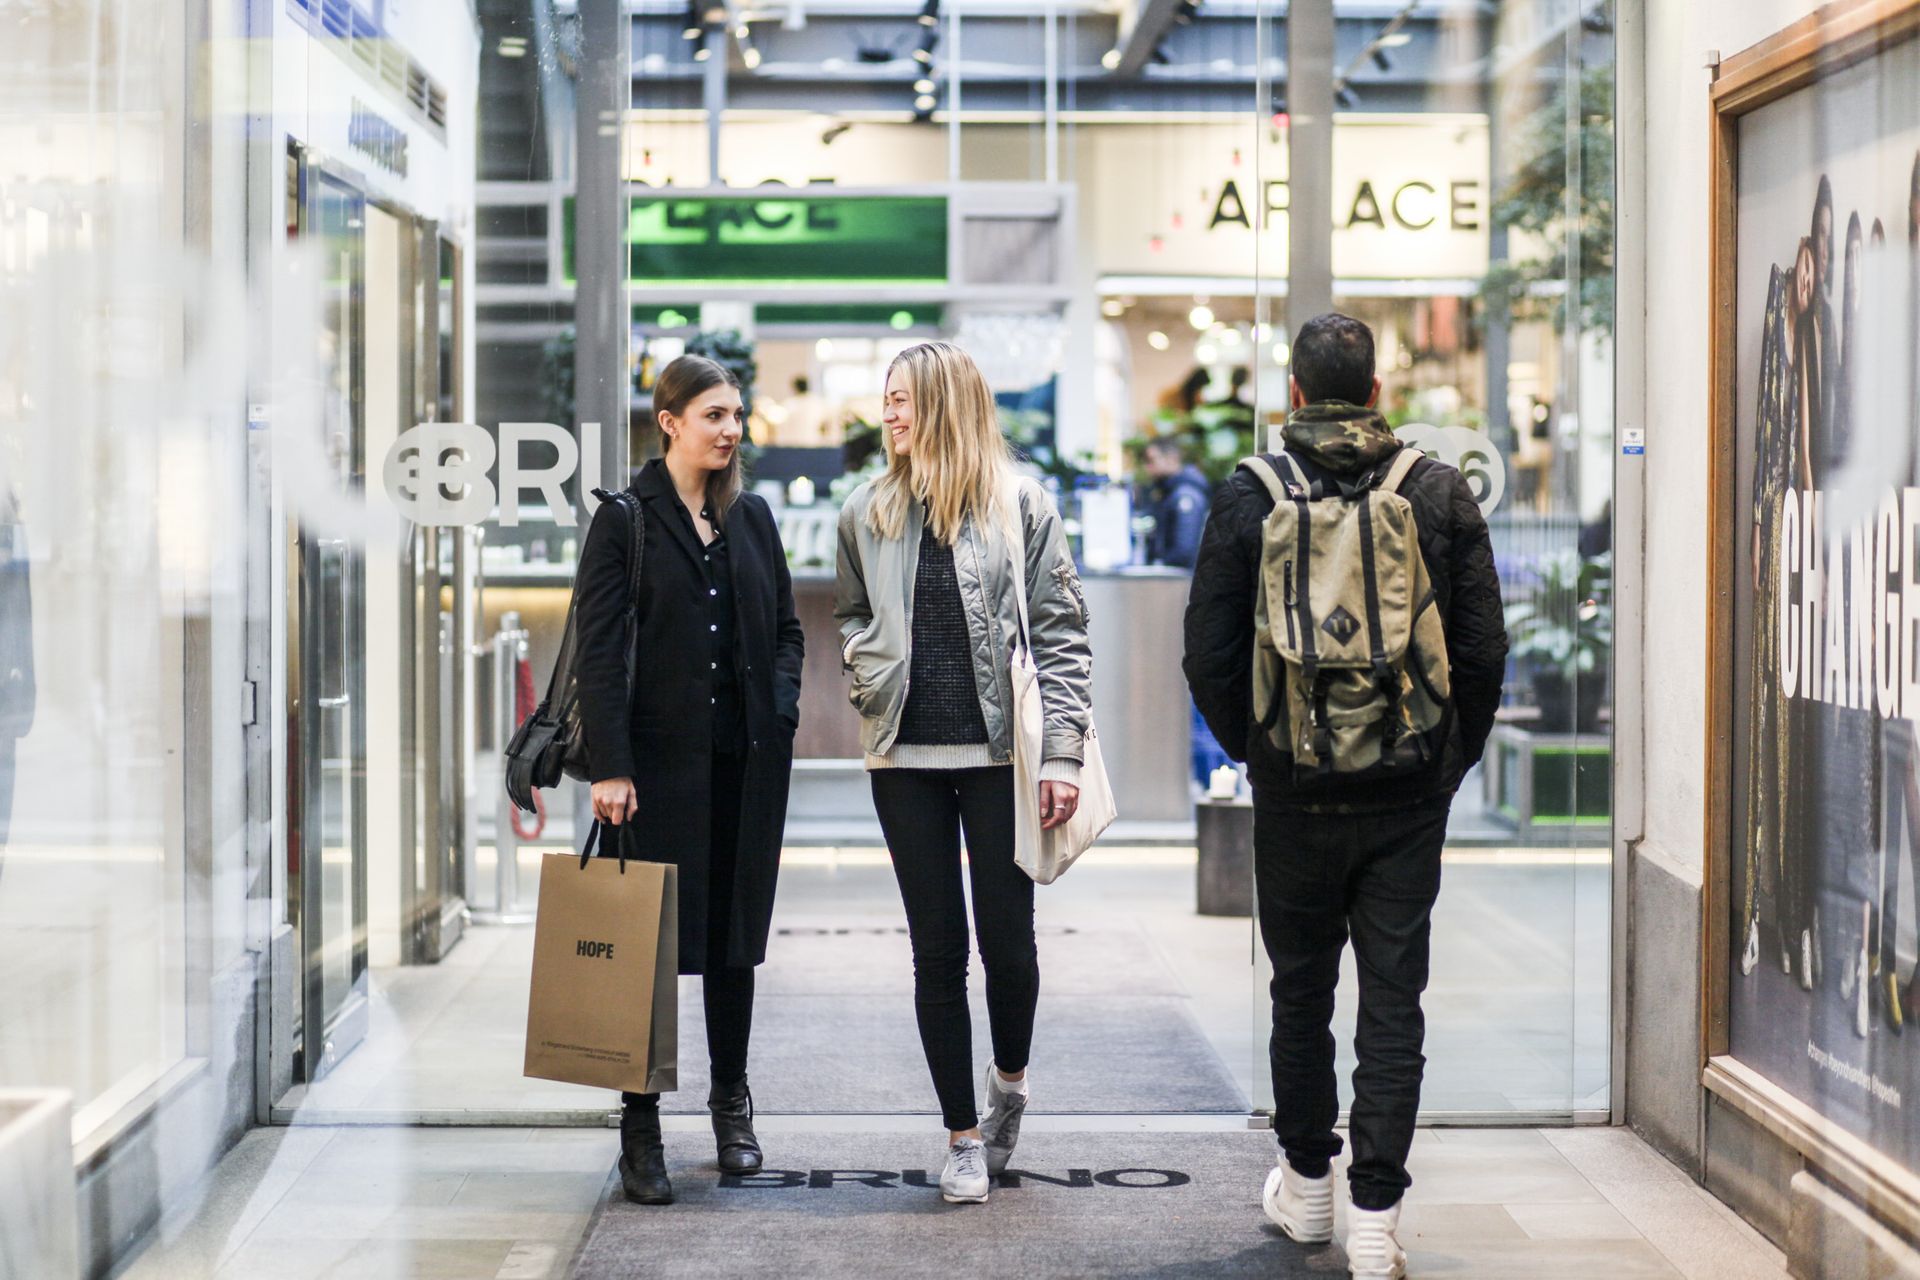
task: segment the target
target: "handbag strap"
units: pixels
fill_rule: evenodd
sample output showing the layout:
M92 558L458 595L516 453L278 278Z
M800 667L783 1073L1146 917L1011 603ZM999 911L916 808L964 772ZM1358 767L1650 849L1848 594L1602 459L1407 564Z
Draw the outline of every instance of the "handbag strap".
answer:
M1012 476L1002 488L1002 513L1003 533L1009 552L1019 623L1019 640L1031 654L1032 647L1026 575L1026 551L1023 519L1020 504L1020 482L1018 476Z

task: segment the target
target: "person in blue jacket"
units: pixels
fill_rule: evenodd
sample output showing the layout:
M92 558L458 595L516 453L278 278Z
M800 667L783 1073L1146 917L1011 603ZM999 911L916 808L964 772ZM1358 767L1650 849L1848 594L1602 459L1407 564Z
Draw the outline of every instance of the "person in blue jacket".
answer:
M1165 437L1150 439L1143 449L1143 467L1151 479L1147 494L1147 510L1155 522L1146 547L1148 563L1191 569L1194 564L1211 501L1211 485L1201 470L1185 461L1179 441Z

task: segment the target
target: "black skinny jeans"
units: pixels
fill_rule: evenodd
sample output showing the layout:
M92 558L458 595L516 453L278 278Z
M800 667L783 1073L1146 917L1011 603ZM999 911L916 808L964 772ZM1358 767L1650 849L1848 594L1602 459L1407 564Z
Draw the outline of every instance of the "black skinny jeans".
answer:
M1381 1211L1398 1202L1411 1182L1405 1166L1413 1135L1423 1074L1424 1017L1419 1002L1429 977L1431 912L1437 896L1451 796L1384 813L1332 814L1261 806L1256 790L1254 823L1256 881L1261 932L1273 968L1270 1061L1275 1098L1274 1129L1289 1164L1306 1177L1323 1176L1343 1146L1334 1129L1339 1114L1332 1023L1342 950L1351 936L1357 963L1359 1000L1350 1130L1354 1154L1348 1178L1354 1205Z
M712 1081L717 1085L734 1085L746 1076L755 987L755 969L726 967L737 860L739 818L746 762L745 753L716 752L713 757L711 792L713 807L709 846L709 878L707 934L708 956L702 983L706 1030ZM657 1108L659 1095L622 1092L623 1104Z
M1014 862L1013 770L1010 765L954 770L882 769L870 773L877 814L890 850L905 909L914 960L916 1014L922 1043L947 1129L959 1132L977 1127L967 975L969 944L966 900L961 873L961 837L964 830L969 859L975 928L986 979L986 995L995 1061L1001 1073L1015 1074L1028 1065L1039 983L1033 916L1034 883Z

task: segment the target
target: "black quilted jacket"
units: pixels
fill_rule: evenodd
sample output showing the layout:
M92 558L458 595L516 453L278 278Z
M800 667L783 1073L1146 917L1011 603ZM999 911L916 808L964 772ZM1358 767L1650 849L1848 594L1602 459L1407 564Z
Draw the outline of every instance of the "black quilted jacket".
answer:
M1446 752L1431 770L1388 785L1373 780L1345 790L1317 784L1310 798L1296 792L1291 755L1280 751L1253 724L1251 680L1255 597L1263 525L1274 504L1262 481L1242 468L1217 490L1197 558L1185 620L1185 673L1200 712L1228 755L1246 763L1259 804L1359 811L1399 809L1455 790L1467 768L1480 759L1500 701L1507 644L1500 588L1485 522L1464 477L1454 468L1427 457L1416 464L1400 489L1413 507L1421 548L1444 620L1455 714ZM1331 480L1332 470L1294 452L1310 479Z

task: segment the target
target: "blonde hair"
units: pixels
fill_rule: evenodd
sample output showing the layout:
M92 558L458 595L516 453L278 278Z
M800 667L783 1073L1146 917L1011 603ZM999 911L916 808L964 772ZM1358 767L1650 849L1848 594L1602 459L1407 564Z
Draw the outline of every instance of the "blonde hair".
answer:
M912 449L906 456L890 450L888 471L875 484L866 519L875 533L888 539L902 536L909 500L918 498L926 510L926 526L941 543L953 544L968 517L984 523L994 507L1010 469L1010 452L1000 429L992 392L974 361L958 346L945 342L927 342L903 350L889 366L888 380L902 373L913 405Z

